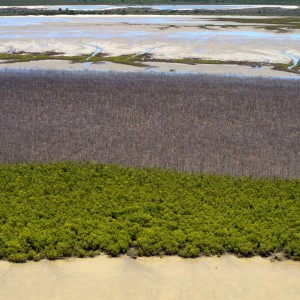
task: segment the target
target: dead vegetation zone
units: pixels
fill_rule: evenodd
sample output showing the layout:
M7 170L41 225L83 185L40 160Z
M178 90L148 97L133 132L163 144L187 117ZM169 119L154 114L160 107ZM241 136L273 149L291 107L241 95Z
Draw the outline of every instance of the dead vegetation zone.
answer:
M298 80L265 79L257 78L236 78L213 76L189 75L117 74L113 73L97 74L89 74L46 72L0 72L0 126L1 130L0 149L0 162L5 163L22 163L35 161L46 162L71 160L72 161L92 161L103 163L142 167L152 166L182 171L241 175L295 177L300 177L300 120L300 86Z

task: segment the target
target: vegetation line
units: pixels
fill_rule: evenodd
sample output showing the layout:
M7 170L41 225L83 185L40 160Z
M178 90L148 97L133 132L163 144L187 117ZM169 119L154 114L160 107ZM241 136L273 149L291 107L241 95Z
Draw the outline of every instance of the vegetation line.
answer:
M0 258L14 262L23 262L27 260L54 259L72 256L82 257L93 256L102 252L115 256L125 253L133 257L141 256L172 255L176 254L185 257L197 257L203 255L230 253L246 257L256 255L267 256L281 251L288 259L300 260L299 214L300 210L300 179L256 179L249 177L235 177L215 175L193 175L155 169L139 169L89 163L62 162L47 164L0 164Z
M37 16L42 15L46 16L67 15L71 16L76 15L89 15L93 16L106 15L160 15L164 16L169 15L173 16L180 15L196 15L200 16L204 15L211 16L229 16L227 15L236 16L259 16L300 17L300 7L296 9L270 8L255 8L243 9L209 10L202 9L186 10L154 10L150 8L124 8L105 10L76 10L68 9L48 10L37 9L33 7L27 8L19 7L5 8L0 6L0 16L31 16L35 15Z
M150 53L140 54L131 54L116 56L108 56L107 54L99 53L95 56L94 53L84 55L72 56L63 55L63 53L53 52L36 53L24 52L17 52L15 53L0 53L0 60L4 60L3 64L7 63L24 62L46 60L65 60L73 62L82 63L86 62L87 60L91 63L111 62L139 67L147 67L147 62L161 62L176 63L196 65L197 64L222 64L241 65L254 67L258 66L267 65L272 67L277 70L295 73L300 73L299 64L296 65L292 68L288 68L294 63L291 61L287 64L263 62L237 61L210 60L206 59L194 58L168 59L160 59L153 57Z

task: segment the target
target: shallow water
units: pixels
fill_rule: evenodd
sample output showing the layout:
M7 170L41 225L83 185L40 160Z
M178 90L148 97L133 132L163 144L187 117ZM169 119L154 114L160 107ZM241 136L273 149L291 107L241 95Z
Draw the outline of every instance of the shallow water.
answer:
M144 8L151 9L159 11L170 10L172 11L177 10L185 10L183 11L192 10L223 10L238 9L265 8L269 7L270 8L274 8L295 9L300 6L292 5L59 5L47 5L45 6L26 6L30 8L53 10L60 10L58 9L67 10L65 9L72 10L80 10L84 11L97 10L101 11L102 10L127 9L125 8Z
M233 256L226 255L221 257L206 257L195 259L183 259L178 257L150 258L139 258L135 260L127 257L109 258L105 256L83 259L72 259L57 261L42 261L37 263L13 264L6 262L0 262L0 299L14 299L18 300L29 299L98 299L105 300L118 299L123 300L130 299L160 299L164 300L197 299L215 299L246 300L250 299L295 300L299 299L300 291L300 263L290 261L280 262L271 262L267 259L257 257L249 259L239 259Z
M197 32L193 32L179 31L173 34L169 35L170 38L194 39L199 39L215 37L229 37L242 39L246 39L248 40L253 39L257 40L258 39L270 39L283 41L284 40L300 40L300 34L288 34L280 35L276 33L265 32L255 31L241 30L221 31L204 30Z
M104 24L113 22L117 24L121 23L132 24L143 24L176 25L203 25L211 23L209 20L191 16L189 17L147 16L92 16L88 16L80 15L78 16L8 16L0 17L0 27L21 26L34 25L38 25L52 23L70 23L75 25L87 21L91 24Z
M252 39L270 39L288 43L288 41L300 41L300 33L289 33L281 34L274 32L266 32L255 29L251 30L247 29L232 29L229 31L202 29L193 28L193 30L189 30L184 27L180 27L175 32L161 31L154 31L150 27L140 26L140 30L135 26L131 28L127 24L145 25L158 24L162 26L175 25L180 25L184 26L188 24L191 26L206 25L211 23L210 21L196 18L192 18L144 17L110 17L112 18L91 17L87 18L42 16L38 17L34 16L26 16L22 17L0 17L0 27L4 27L0 32L0 39L10 39L14 38L19 39L26 38L30 39L43 38L49 39L54 38L78 38L82 37L87 38L107 39L122 38L142 38L150 35L155 38L163 37L167 39L177 39L188 40L192 39L201 41L217 37L245 39L249 40ZM97 26L108 23L119 25L124 23L124 29L119 28L106 28L103 30Z
M38 26L46 23L69 22L71 18L65 17L67 18L54 17L34 16L15 16L11 17L10 16L6 17L0 17L0 27L11 27L11 26L15 27L32 25L36 25Z
M90 59L98 54L102 52L102 48L97 45L94 45L82 43L87 46L89 46L95 48L95 51L85 60L87 61L83 63L83 65L86 69L87 68L93 63L88 61L90 60Z
M296 56L292 54L285 52L282 53L284 54L290 58L293 62L293 64L287 68L289 69L290 70L291 70L298 64L300 60L299 57Z

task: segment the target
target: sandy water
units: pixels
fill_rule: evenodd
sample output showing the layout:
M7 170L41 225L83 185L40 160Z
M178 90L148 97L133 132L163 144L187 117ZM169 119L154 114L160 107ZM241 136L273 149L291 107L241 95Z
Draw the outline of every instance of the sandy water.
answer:
M195 259L183 259L178 257L150 258L139 258L135 260L128 257L112 258L105 256L100 256L93 258L52 261L44 260L36 263L32 262L24 264L14 264L6 262L0 262L0 299L6 300L11 299L99 299L193 299L273 299L284 299L295 300L300 299L300 263L291 261L277 262L272 262L268 259L257 257L249 259L242 259L229 255L225 255L221 257L207 257Z

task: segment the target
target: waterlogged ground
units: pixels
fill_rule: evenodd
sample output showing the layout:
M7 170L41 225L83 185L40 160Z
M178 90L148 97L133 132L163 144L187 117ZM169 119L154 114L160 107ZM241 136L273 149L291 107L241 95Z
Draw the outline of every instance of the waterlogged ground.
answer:
M150 258L139 258L135 260L128 257L112 258L105 256L100 256L93 258L52 261L43 260L37 263L30 262L25 264L14 264L6 262L0 262L0 298L14 300L33 299L100 299L104 300L119 299L152 299L170 299L174 300L185 299L204 299L257 300L263 299L282 300L298 300L300 293L300 266L299 262L286 261L282 262L272 262L268 259L257 257L249 259L240 259L233 256L226 255L221 257L206 257L194 259L183 259L178 257Z
M21 17L0 17L0 52L27 51L34 52L53 51L59 51L71 54L92 53L96 46L103 48L103 52L113 55L136 53L150 49L152 54L157 57L171 58L198 57L205 59L242 60L281 62L289 62L290 58L282 52L285 52L299 56L300 30L295 30L285 33L270 31L248 25L234 24L239 26L231 28L223 28L223 21L216 21L206 17L184 16L166 16L162 17L150 16L100 16L96 17L80 16L64 16L58 17L36 16L25 16ZM227 26L235 22L226 22Z

